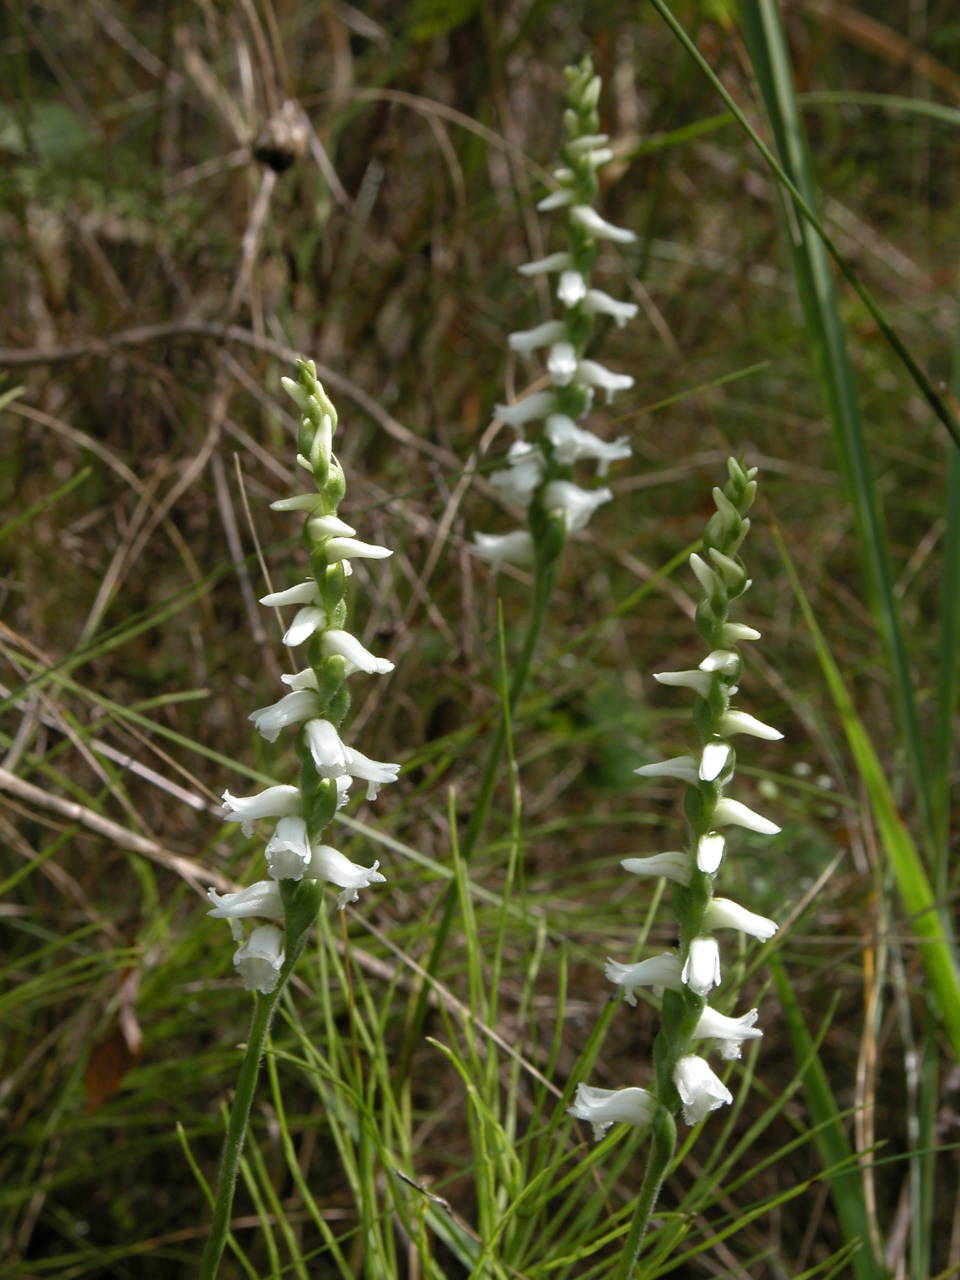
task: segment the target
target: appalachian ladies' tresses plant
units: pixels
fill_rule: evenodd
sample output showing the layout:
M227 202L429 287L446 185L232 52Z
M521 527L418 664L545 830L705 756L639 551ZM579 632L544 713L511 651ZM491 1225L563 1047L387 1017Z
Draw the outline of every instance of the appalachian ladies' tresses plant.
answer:
M345 491L345 475L332 447L338 417L309 360L299 361L297 381L285 378L281 382L299 410L298 463L314 487L273 503L273 508L301 514L310 575L261 599L268 608L298 607L282 638L289 651L302 653L300 669L281 677L288 691L271 705L253 711L249 718L264 738L273 743L286 728L296 728L300 771L297 783L272 786L250 797L223 793L225 816L251 835L258 821L274 823L264 850L267 877L239 891L222 895L210 889L211 916L227 919L237 946L232 959L244 986L255 993L255 1010L230 1118L212 1224L200 1272L204 1279L215 1276L226 1239L235 1182L261 1058L276 1003L303 949L319 909L325 881L337 889L340 909L357 899L360 890L384 880L377 863L361 867L325 841L325 833L356 779L365 783L367 800L375 799L382 785L396 780L400 765L370 759L344 741L339 732L350 705L348 678L356 672L379 675L392 671L392 663L371 653L347 629L346 580L353 560L387 558L390 549L358 540L355 531L336 514Z
M567 87L562 164L554 173L558 188L539 203L541 212L558 211L565 224L566 248L519 268L525 276L549 275L556 280L557 317L525 331L509 334L510 349L527 356L543 351L550 385L515 404L496 406L496 416L516 430L518 437L508 452L507 467L492 474L491 481L506 499L528 511L528 528L497 535L476 534L476 552L489 560L531 565L556 557L567 533L585 527L596 508L613 497L609 488L584 488L572 481L573 465L583 460L595 461L598 475L605 475L610 462L631 456L625 437L609 443L578 424L590 410L597 389L604 393L608 403L615 392L633 386L633 377L612 371L585 354L597 316L610 317L621 327L636 314L637 305L615 299L590 283L600 244L633 242L635 233L607 222L593 207L598 195L598 170L613 157L607 134L600 134L597 104L602 84L587 56L579 66L566 68ZM525 428L533 422L543 423L538 435L528 440Z
M681 1110L684 1121L692 1126L733 1099L730 1090L705 1057L712 1047L725 1059L739 1058L743 1042L761 1037L756 1008L734 1017L725 1015L707 1003L722 980L721 952L716 933L730 928L765 941L776 932L776 923L713 891L727 854L727 831L733 826L772 836L780 827L726 793L734 777L736 754L732 739L742 735L771 740L781 738L779 731L731 705L741 679L740 643L761 638L752 627L730 618L730 607L752 584L737 552L751 524L746 515L756 496L756 471L730 459L728 483L712 492L717 509L706 526L701 554L691 555L690 564L702 592L695 619L708 651L696 669L655 673L660 684L688 690L694 694L693 718L699 740L695 752L637 768L639 776L676 779L686 784L685 811L688 827L687 849L622 860L630 875L670 879L679 935L679 948L629 965L608 959L606 974L632 1005L640 987L661 992L661 1027L653 1045L653 1079L648 1089L630 1085L613 1091L580 1084L570 1113L591 1123L597 1139L618 1120L652 1128L652 1148L620 1274L629 1275L675 1146L675 1114Z

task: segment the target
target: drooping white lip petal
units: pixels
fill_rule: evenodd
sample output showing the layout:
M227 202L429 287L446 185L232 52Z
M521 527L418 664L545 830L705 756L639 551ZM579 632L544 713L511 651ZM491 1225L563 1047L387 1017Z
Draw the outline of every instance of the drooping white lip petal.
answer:
M266 925L255 928L244 944L234 953L233 962L238 971L244 987L248 990L255 990L267 995L276 988L284 960L284 933L274 925Z
M561 273L557 291L558 300L567 308L572 308L584 299L587 294L587 284L585 278L578 270L568 270Z
M306 581L280 591L269 593L260 598L260 603L269 607L281 607L294 604L303 605L308 604L319 605L319 591L317 585L314 581Z
M524 507L528 506L532 496L543 477L544 459L541 450L523 440L517 440L511 447L508 453L509 466L492 474L489 481L501 494L505 500Z
M527 422L546 416L554 406L554 398L551 392L541 391L533 394L511 405L495 405L494 416L504 423L520 430Z
M233 796L227 789L223 794L222 803L225 810L224 821L239 821L246 836L253 835L253 822L259 818L292 816L300 812L301 800L299 791L296 787L287 785L272 786L259 793L248 797Z
M713 821L716 826L735 825L763 834L772 835L780 832L781 828L768 819L757 813L741 802L724 797L718 801L714 811Z
M281 730L290 725L304 720L315 714L319 705L316 694L311 690L296 690L282 697L278 702L250 713L249 718L260 733L268 742L275 742Z
M339 851L329 845L315 844L312 848L312 857L306 873L310 878L323 879L340 887L343 891L338 897L338 906L342 911L347 904L357 900L359 890L376 883L384 883L386 878L379 872L379 861L375 861L371 867L366 868L354 863Z
M508 344L511 350L520 353L526 353L541 347L547 346L562 339L566 331L562 322L558 320L551 320L529 330L515 332L508 335Z
M592 359L583 359L579 363L576 371L580 380L587 385L600 388L604 391L607 405L611 403L615 392L631 388L634 384L634 378L629 375L615 373Z
M719 832L708 832L699 838L697 845L697 853L696 857L698 870L711 875L717 871L721 863L725 850L725 839Z
M733 1101L732 1094L715 1074L704 1059L694 1055L679 1058L674 1073L674 1082L682 1102L684 1121L691 1126L702 1120L709 1112Z
M376 799L379 793L380 786L397 781L400 767L399 763L384 762L372 760L353 748L345 747L346 770L353 777L367 781L366 798L371 801Z
M705 1006L692 1034L693 1038L712 1038L721 1042L721 1055L729 1061L741 1057L741 1046L744 1041L762 1038L763 1032L755 1025L758 1019L758 1010L754 1008L738 1018L729 1017Z
M731 754L731 748L727 743L719 741L712 741L705 746L701 756L699 768L699 778L703 781L713 781L723 773Z
M698 780L698 768L697 763L693 757L684 755L656 762L636 768L634 771L638 776L654 778L663 777L677 779L695 786Z
M619 243L632 243L636 238L635 233L630 230L616 226L605 220L588 205L578 205L571 209L571 217L585 229L598 239L604 239Z
M585 293L584 302L586 311L591 314L609 315L614 319L618 327L622 328L627 322L636 316L638 309L637 304L616 300L601 290L591 289Z
M688 885L691 878L691 862L688 854L678 851L669 851L644 857L630 857L622 859L620 865L631 874L655 877L663 877L677 883Z
M298 611L282 639L282 643L287 647L294 648L305 642L311 636L325 625L326 615L323 608L315 606L306 606Z
M332 537L325 545L325 552L330 561L356 558L369 559L380 559L388 557L393 554L391 549L375 544L366 543L351 537Z
M709 903L704 914L704 927L712 929L729 927L754 937L761 941L767 941L777 932L778 926L776 922L750 911L732 900L716 896Z
M296 673L290 674L282 674L280 678L283 683L293 690L306 689L318 690L319 686L316 672L311 668L306 668Z
M784 735L780 731L749 714L732 708L726 712L720 723L720 731L729 736L737 733L741 733L767 740L774 741L782 739Z
M275 880L287 879L300 880L305 874L310 862L310 852L308 835L305 821L299 817L281 818L271 839L266 846L265 854L270 875Z
M554 480L547 485L544 494L544 502L548 511L560 511L568 530L572 532L582 529L599 506L611 500L613 495L609 488L586 490L568 481Z
M740 661L739 654L729 650L714 650L703 659L699 665L700 672L709 673L718 672L724 675L734 675L738 669Z
M534 549L530 533L525 530L517 530L506 534L498 535L474 533L474 543L471 549L478 556L494 563L507 563L524 567L532 566L534 559Z
M572 258L569 252L561 251L522 265L517 268L518 272L526 276L533 276L566 270L572 266Z
M655 1115L657 1105L655 1097L643 1088L631 1087L615 1090L603 1089L580 1084L577 1089L575 1100L568 1110L574 1117L591 1123L595 1140L599 1141L613 1123L624 1122L643 1127L650 1123Z
M625 998L630 1005L637 1005L635 990L646 986L660 988L667 988L678 991L682 988L680 963L676 953L668 952L633 964L624 965L608 957L604 970L606 978L623 989Z
M578 427L574 421L566 415L552 414L546 420L546 434L552 445L556 459L563 465L570 465L582 458L595 459L598 463L598 475L605 475L610 462L630 457L632 452L626 437L610 442L604 441L591 432Z
M358 670L371 674L386 674L394 669L394 664L388 660L376 657L365 648L358 639L346 631L337 629L327 629L321 637L321 649L324 656L339 655L345 659L351 671Z
M721 979L718 944L713 937L695 937L690 943L681 974L682 982L699 996L706 998L714 986L720 985Z
M666 686L689 688L705 699L709 696L712 685L712 677L706 672L699 670L681 670L683 671L653 673L653 679Z
M572 382L578 367L576 352L572 344L565 341L559 341L550 348L547 360L547 369L554 384L558 386L567 386Z
M207 889L207 895L214 908L207 912L208 916L221 919L236 919L258 917L283 920L284 916L284 909L279 887L274 880L257 882L239 891L221 894L213 888Z

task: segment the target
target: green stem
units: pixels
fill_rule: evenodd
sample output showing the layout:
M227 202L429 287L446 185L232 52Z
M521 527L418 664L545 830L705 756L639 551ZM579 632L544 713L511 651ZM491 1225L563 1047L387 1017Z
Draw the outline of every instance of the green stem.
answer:
M631 1280L643 1240L663 1182L673 1158L676 1142L676 1124L672 1114L661 1106L651 1129L651 1145L644 1177L637 1200L633 1221L621 1258L615 1280Z
M546 563L538 558L535 576L532 607L524 642L510 681L507 702L500 717L489 750L476 802L460 845L460 857L465 864L469 862L486 822L496 782L509 724L525 685L550 603L555 578L556 556ZM411 1064L414 1047L421 1035L429 998L430 980L435 973L450 933L457 902L457 886L454 880L448 886L442 914L434 935L434 942L426 963L416 1005L408 1028L397 1072L398 1084L406 1080Z

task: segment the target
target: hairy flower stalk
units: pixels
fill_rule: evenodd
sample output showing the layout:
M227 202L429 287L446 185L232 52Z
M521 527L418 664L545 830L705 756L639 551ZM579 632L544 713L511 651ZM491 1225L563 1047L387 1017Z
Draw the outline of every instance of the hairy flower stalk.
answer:
M730 607L751 585L737 552L751 524L746 515L756 496L756 468L746 468L731 458L727 485L713 490L716 511L707 524L701 553L691 556L691 568L702 591L695 621L709 651L696 670L657 673L654 678L664 685L687 689L695 695L693 717L699 740L696 752L636 769L644 777L677 779L686 785L685 810L689 832L688 850L625 859L622 866L632 874L665 877L673 882L672 899L679 932L679 950L627 965L608 959L606 973L632 1005L641 986L661 992L661 1026L653 1046L654 1078L648 1091L632 1086L610 1092L580 1085L570 1113L593 1124L598 1135L615 1119L652 1127L652 1145L632 1227L622 1259L620 1277L631 1276L649 1218L674 1151L676 1112L691 1126L732 1100L732 1094L702 1055L713 1045L724 1059L739 1058L743 1042L761 1037L755 1009L730 1018L706 1003L723 978L716 930L735 929L764 941L772 937L777 924L724 897L714 897L714 883L727 855L727 829L734 825L772 836L780 827L725 792L733 779L737 755L731 740L737 734L772 740L782 736L777 730L730 705L741 677L740 641L759 638L757 631L729 619Z
M261 1059L277 1001L305 945L321 904L323 883L335 885L339 909L356 900L361 889L385 880L377 862L361 867L323 840L326 828L347 800L354 779L365 783L367 799L375 799L381 785L396 780L400 765L372 760L343 741L339 729L351 705L347 680L354 672L381 675L393 670L390 661L372 654L347 629L346 581L354 559L382 559L392 554L388 548L360 541L336 512L346 488L344 472L331 447L338 417L309 360L300 360L297 380L281 380L300 412L297 461L315 488L272 503L274 509L300 513L304 520L303 536L309 558L309 578L261 598L267 607L299 607L282 640L289 649L302 648L306 666L281 678L288 691L271 705L252 711L249 718L266 741L273 742L288 728L297 731L300 772L297 784L276 785L250 796L223 795L224 819L239 822L248 837L261 819L275 823L264 849L267 878L234 893L209 892L212 916L227 920L237 947L232 958L244 987L256 993L254 1015L230 1116L211 1228L200 1269L201 1280L215 1277L227 1236L235 1182Z

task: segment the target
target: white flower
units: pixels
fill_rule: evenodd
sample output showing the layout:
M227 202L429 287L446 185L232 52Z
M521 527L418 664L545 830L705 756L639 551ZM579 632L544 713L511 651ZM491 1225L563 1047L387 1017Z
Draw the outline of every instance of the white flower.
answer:
M546 416L554 406L554 398L551 392L541 390L512 405L495 405L494 416L506 424L520 430L529 421Z
M256 728L267 741L275 742L282 728L309 718L316 714L319 704L317 696L312 690L296 690L287 694L277 702L267 707L256 710L248 716Z
M568 150L575 155L580 155L596 147L601 147L609 142L609 135L605 134L584 135L571 140L567 144Z
M685 885L689 884L691 876L691 865L689 855L679 851L669 851L644 857L629 857L621 860L621 866L632 874L643 876L660 877Z
M574 1103L568 1110L574 1117L591 1123L595 1140L599 1141L612 1123L623 1122L643 1127L651 1122L656 1112L657 1102L653 1095L641 1088L631 1087L615 1090L603 1089L579 1084Z
M229 921L235 941L240 941L243 935L238 923L240 919L254 917L282 920L285 913L279 886L272 880L257 882L239 891L220 895L212 886L206 892L214 908L206 913L212 917Z
M637 304L616 300L601 290L595 289L589 289L584 296L584 310L589 314L602 314L611 316L615 321L618 327L622 328L627 321L631 320L636 316L638 309Z
M697 762L692 756L684 755L656 762L634 769L635 774L644 777L656 778L663 777L681 780L691 785L696 785L698 778L698 767Z
M540 200L536 206L538 211L549 211L572 204L575 198L575 192L572 188L566 187L552 193Z
M336 778L347 773L345 747L334 725L329 720L317 718L309 721L305 728L306 741L316 768L322 778Z
M324 551L330 561L343 560L355 558L374 559L380 559L388 557L393 554L392 550L379 545L366 543L351 537L331 537L324 547Z
M773 741L782 739L784 735L780 731L749 714L738 710L728 710L720 720L720 732L729 736L737 733L741 733L767 740Z
M224 815L224 821L240 821L245 836L252 836L254 820L265 817L280 817L291 816L300 812L301 801L299 791L296 787L288 785L278 785L266 789L262 792L248 797L238 797L225 790L222 797L222 804L227 811Z
M291 879L299 881L307 872L311 857L306 823L302 817L288 817L280 820L265 850L269 874L274 880Z
M571 417L559 414L552 414L547 418L545 426L546 434L552 445L556 459L563 466L570 465L581 459L588 458L596 460L598 464L598 474L604 477L610 462L630 457L632 450L625 436L613 442L604 441L591 432L578 427Z
M625 244L633 242L636 238L636 234L629 230L615 226L604 219L589 206L585 205L578 205L571 209L571 217L581 226L595 237Z
M704 1059L694 1055L681 1057L676 1065L673 1078L683 1105L683 1116L686 1123L692 1125L702 1120L709 1112L733 1101L732 1094L715 1074Z
M233 960L245 989L267 994L276 989L284 959L284 933L274 925L265 925L254 929L249 938L234 953Z
M311 534L316 537L339 536L353 537L357 531L345 522L339 516L332 514L314 517L309 523Z
M739 801L723 797L718 801L714 810L713 821L716 826L737 825L762 834L773 835L780 832L781 828Z
M697 844L696 858L698 870L705 873L712 874L718 870L725 851L725 839L719 832L708 832L700 837Z
M682 969L681 979L695 994L704 998L708 996L711 989L721 983L721 979L718 944L714 938L702 936L693 939L690 943L687 956Z
M323 495L318 492L297 494L270 502L270 509L280 511L316 511L324 501Z
M561 341L554 344L550 349L547 360L547 369L555 385L566 386L572 382L578 371L578 364L576 350L570 342Z
M365 868L354 863L343 854L331 846L316 843L312 848L310 865L304 874L312 878L327 880L344 890L338 896L338 906L342 911L347 904L357 900L359 890L372 884L385 882L385 878L378 870L380 861L375 861L371 867Z
M739 654L729 650L714 650L703 659L699 665L700 672L709 673L718 672L724 675L736 675L740 662Z
M281 607L293 604L319 604L319 590L315 581L311 580L299 583L282 591L269 593L260 598L260 603L269 607Z
M508 335L508 344L511 350L520 353L527 353L540 347L547 346L563 338L566 331L564 324L558 320L550 320L530 330L514 332Z
M706 596L712 595L719 585L719 581L715 573L699 555L694 552L689 556L689 564Z
M282 643L288 647L296 647L308 639L317 631L323 628L326 623L326 615L324 609L318 606L306 606L298 611L289 627L282 638Z
M741 1055L741 1046L744 1041L761 1038L763 1034L755 1025L758 1019L758 1009L753 1009L739 1018L728 1017L708 1007L704 1007L699 1020L692 1034L694 1038L713 1038L720 1042L721 1057L728 1060L738 1059Z
M322 653L326 656L340 655L347 661L347 675L358 670L371 674L386 674L394 669L394 664L388 660L376 657L367 650L356 637L343 630L329 629L322 634L320 645Z
M683 671L653 673L653 678L658 682L666 686L688 688L694 691L701 697L707 699L712 685L712 677L703 670L681 670Z
M572 266L572 255L566 251L561 251L522 265L517 268L518 272L526 276L532 276L566 270Z
M567 308L572 308L582 301L587 296L587 283L584 277L578 270L565 270L561 274L557 290L557 296L560 302Z
M704 927L711 929L726 927L733 928L763 941L770 939L777 932L778 926L776 922L752 912L731 900L720 897L711 900L707 906L704 915Z
M539 449L523 440L517 440L511 446L507 454L509 466L492 474L489 481L501 494L505 500L524 507L528 506L533 492L541 481L543 473L543 458Z
M505 534L497 535L474 533L474 544L472 549L476 555L494 563L507 563L525 567L534 564L534 549L531 534L525 530L518 530Z
M375 800L379 793L380 786L397 781L400 767L399 763L392 763L373 760L353 748L345 747L346 771L354 778L363 780L367 782L366 798L370 801Z
M721 643L727 648L734 644L746 640L757 640L761 639L761 633L755 629L745 624L736 622L727 622L721 626Z
M319 685L316 673L312 668L306 668L296 673L290 674L281 674L280 680L292 690L307 689L318 691Z
M710 782L716 780L725 769L731 754L731 748L727 743L720 741L711 741L705 745L702 753L698 771L700 780Z
M609 981L623 988L625 1000L634 1007L637 1002L635 992L638 987L647 986L663 988L679 991L682 987L680 961L674 952L668 952L633 964L625 965L608 958L605 967L605 975Z
M628 389L634 385L634 380L632 376L613 372L595 361L588 359L580 360L576 371L579 381L589 386L601 388L605 393L607 405L611 403L615 392Z
M548 511L557 511L562 515L568 531L572 532L584 528L597 507L611 500L613 495L609 488L586 490L568 481L556 480L548 484L544 493L544 503Z

